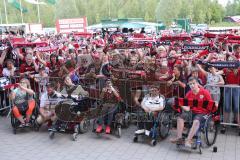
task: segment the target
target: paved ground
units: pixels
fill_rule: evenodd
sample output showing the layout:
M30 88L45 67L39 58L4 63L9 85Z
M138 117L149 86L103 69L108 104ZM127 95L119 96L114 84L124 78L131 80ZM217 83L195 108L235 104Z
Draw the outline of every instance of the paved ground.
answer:
M53 140L50 140L46 128L42 128L39 132L27 131L18 132L16 136L12 133L12 129L10 123L10 119L0 117L0 160L15 160L17 159L30 160L34 159L39 160L108 160L144 160L189 160L240 160L240 138L234 130L229 131L225 135L221 134L218 135L216 146L218 147L218 153L213 153L211 148L203 148L203 154L201 155L197 152L181 151L177 149L175 145L169 143L168 139L159 142L155 147L151 147L148 143L133 143L132 140L135 127L133 124L130 128L122 130L122 136L120 139L115 137L112 135L103 135L99 137L91 132L86 133L79 136L77 141L71 141L71 134L57 134ZM174 130L170 133L174 134Z

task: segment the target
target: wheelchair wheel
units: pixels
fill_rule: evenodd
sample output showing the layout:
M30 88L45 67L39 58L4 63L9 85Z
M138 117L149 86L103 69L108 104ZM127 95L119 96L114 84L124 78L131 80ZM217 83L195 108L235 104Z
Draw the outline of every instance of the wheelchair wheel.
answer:
M88 131L89 125L89 121L85 118L80 122L79 127L79 132L82 133L86 133Z
M49 138L52 139L54 138L55 134L55 132L51 131L49 133Z
M215 142L217 137L218 129L218 128L217 124L213 121L212 117L210 117L206 120L205 125L205 129L204 127L205 135L206 143L208 146L212 146Z
M138 136L134 136L133 141L133 142L137 143L135 142L138 142Z
M162 117L160 117L159 128L159 136L163 139L164 139L168 136L170 129L171 124L169 115L167 113L163 112L160 116Z
M97 124L97 120L94 120L93 123L92 132L96 133L94 132L96 132Z
M11 123L13 130L13 134L16 134L17 133L17 129L20 124L18 120L14 117L13 113L11 113Z
M40 126L41 125L37 124L36 120L34 123L33 121L33 125L34 131L37 131L38 132L40 128Z
M202 154L202 150L200 146L199 149L199 153Z
M72 138L73 141L76 141L77 140L77 136L78 134L77 133L73 133Z
M151 142L152 147L153 146L156 146L157 142L154 138Z
M123 126L126 128L128 128L130 124L130 114L127 112L126 111L124 118L124 120L123 123L124 121Z
M121 126L118 126L117 129L117 136L119 139L122 135L122 133Z
M17 133L17 129L15 128L13 128L13 134L16 134Z
M16 128L17 126L17 121L15 117L14 117L12 113L11 114L11 124L13 128Z

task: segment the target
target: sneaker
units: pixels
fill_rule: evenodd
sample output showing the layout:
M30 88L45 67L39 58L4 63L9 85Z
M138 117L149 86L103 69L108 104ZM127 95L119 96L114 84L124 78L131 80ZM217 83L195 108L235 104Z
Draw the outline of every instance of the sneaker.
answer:
M97 133L101 133L103 128L102 129L102 125L98 125L97 129L96 130Z
M145 131L145 135L148 136L150 135L150 131L146 130Z
M135 130L135 134L144 134L145 133L145 129L140 129L136 131Z
M105 132L106 134L110 134L111 130L110 126L106 126Z
M185 143L185 147L190 148L192 148L192 141L190 140L186 140Z
M25 124L26 127L29 127L30 125L29 121L28 123L27 121Z
M24 128L25 127L25 123L21 123L19 126L19 128Z

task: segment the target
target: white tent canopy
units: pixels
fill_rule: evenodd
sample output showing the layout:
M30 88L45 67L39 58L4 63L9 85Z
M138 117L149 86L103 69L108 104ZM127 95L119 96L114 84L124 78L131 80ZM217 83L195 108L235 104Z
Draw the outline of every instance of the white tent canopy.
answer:
M149 26L156 27L163 26L163 24L161 23L145 22L126 22L128 23L124 23L120 25L114 24L103 24L101 23L92 25L87 27L87 29L91 30L95 29L108 28L112 28L116 27L117 29L117 27L122 28L140 28Z

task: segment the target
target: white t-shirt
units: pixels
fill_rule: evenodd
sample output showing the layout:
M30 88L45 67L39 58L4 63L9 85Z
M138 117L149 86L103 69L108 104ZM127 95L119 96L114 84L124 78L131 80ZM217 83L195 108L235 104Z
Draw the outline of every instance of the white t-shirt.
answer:
M8 68L4 68L2 72L3 76L8 77L10 77L10 70ZM13 70L15 73L16 68L14 66Z
M221 80L222 79L223 79L221 75L213 75L212 73L208 72L207 77L207 85L214 85L218 84ZM212 94L220 94L220 87L212 86L207 86L206 89Z
M45 92L41 95L40 102L40 108L50 108L55 107L61 100L61 96L63 95L59 94L61 93L55 92L53 96L49 96L47 92Z
M143 99L141 104L142 108L146 108L150 110L150 111L152 110L156 110L162 108L160 107L164 107L164 98L160 96L152 97L151 98L149 94L147 95L143 98Z

